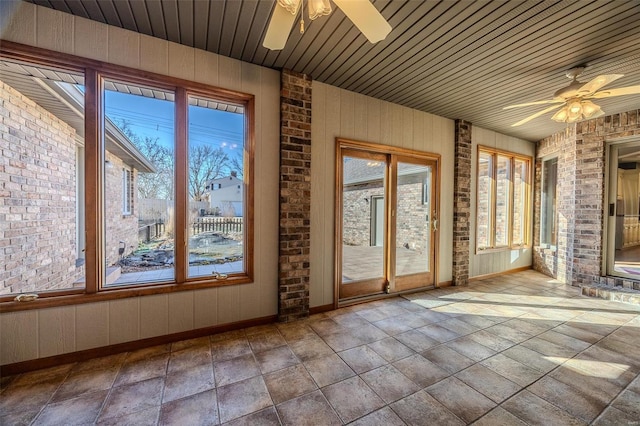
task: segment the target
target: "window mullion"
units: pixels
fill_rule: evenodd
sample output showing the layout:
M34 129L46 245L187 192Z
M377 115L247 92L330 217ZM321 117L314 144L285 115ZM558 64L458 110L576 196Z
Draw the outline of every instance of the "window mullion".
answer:
M185 282L187 278L188 258L187 250L188 228L188 209L189 203L187 187L188 189L188 106L187 91L183 88L177 88L175 94L175 172L175 209L175 272L176 282L181 283Z
M489 227L490 231L490 248L496 248L496 231L497 189L497 154L492 152L491 184L492 189L491 192L491 199L490 206L491 204L490 225Z
M510 160L509 175L508 179L509 181L509 195L508 199L509 203L508 213L509 211L508 222L507 236L508 240L507 243L509 247L513 247L513 235L514 213L515 200L514 199L514 188L515 166L515 157L511 156L509 162Z
M86 241L85 246L86 270L85 274L86 293L96 293L102 285L102 281L105 274L103 210L104 201L103 192L104 170L105 157L103 147L104 143L103 132L104 123L102 119L103 111L102 80L97 71L93 69L86 69L85 74L85 208L86 219L85 224Z

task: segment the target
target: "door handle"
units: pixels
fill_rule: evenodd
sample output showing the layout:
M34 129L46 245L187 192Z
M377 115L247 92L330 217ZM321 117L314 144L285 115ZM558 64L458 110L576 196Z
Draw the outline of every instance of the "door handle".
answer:
M438 230L438 221L436 217L434 216L432 223L433 227L433 230L434 232Z

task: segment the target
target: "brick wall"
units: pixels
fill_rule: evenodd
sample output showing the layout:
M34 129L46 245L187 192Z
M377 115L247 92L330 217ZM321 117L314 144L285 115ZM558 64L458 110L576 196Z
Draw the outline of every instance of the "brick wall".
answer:
M0 81L0 243L0 294L72 288L74 283L82 274L82 268L76 268L76 153L75 130L9 86Z
M281 76L281 124L280 157L280 221L279 232L280 236L279 257L279 320L285 322L309 316L309 285L310 271L309 264L310 242L310 195L311 187L310 178L311 156L311 94L312 81L309 76L283 69Z
M123 169L132 170L130 166L126 165L120 158L106 151L107 166L105 168L105 246L106 265L110 266L116 264L120 257L118 251L121 246L120 241L124 242L125 249L124 256L131 253L138 246L138 214L137 191L137 171L133 170L133 185L130 189L133 196L133 201L131 205L131 214L123 215Z
M396 232L397 238L396 245L401 247L407 244L411 250L423 251L428 243L429 234L427 225L426 216L429 212L428 206L423 203L423 188L425 173L400 177L397 192L397 214L398 222ZM371 196L383 196L382 181L372 183L355 185L346 189L343 195L343 202L345 209L343 213L343 238L345 244L357 246L369 246L371 242L371 227L372 213Z
M567 220L573 217L573 199L575 156L571 147L575 145L575 126L571 126L564 131L553 135L537 143L536 151L534 193L534 234L533 269L565 281L570 280L570 272L566 267L568 259L572 259L572 238L568 238L567 231L573 227L573 222ZM558 219L562 214L562 220L558 220L558 225L556 229L558 245L552 247L546 246L541 246L540 241L541 228L540 224L542 203L542 158L558 155L557 196ZM566 202L562 202L561 198L568 197L572 198ZM558 262L562 268L558 277ZM563 226L559 226L561 221Z
M472 144L471 134L472 124L458 119L455 123L455 158L454 181L454 212L453 235L453 260L452 281L454 285L468 285L469 273L469 263L470 249L469 245L470 235L470 226L471 180L471 166Z
M605 157L606 141L612 142L618 139L640 134L640 109L585 121L569 126L566 131L551 136L539 142L537 146L535 184L534 268L554 276L561 281L575 285L599 283L615 285L619 280L603 277L602 262L604 254L604 248L605 192ZM540 247L541 169L541 159L545 156L558 153L558 168L557 205L558 215L556 251Z

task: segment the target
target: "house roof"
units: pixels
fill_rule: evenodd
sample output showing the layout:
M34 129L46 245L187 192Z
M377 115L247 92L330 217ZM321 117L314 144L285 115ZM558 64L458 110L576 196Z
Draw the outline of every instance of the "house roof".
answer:
M564 74L567 69L580 65L588 66L580 80L587 81L599 74L621 73L626 75L606 87L615 88L640 84L640 5L637 0L503 0L451 1L371 0L394 29L384 41L372 45L334 3L332 15L307 22L303 36L294 27L283 51L270 51L261 45L276 0L225 0L209 1L187 0L175 2L115 0L81 0L75 1L27 0L65 12L271 68L286 68L311 75L315 80L452 119L459 118L501 133L534 141L564 129L565 125L550 120L551 112L515 129L510 125L542 109L535 106L502 111L507 105L551 98L554 92L570 83ZM597 100L608 115L640 107L640 94Z
M343 170L343 185L352 185L383 180L386 166L384 163L359 159L346 159ZM416 165L407 163L398 163L398 176L404 176L420 174L426 172L427 166Z
M23 65L2 60L0 64L0 79L75 129L78 144L84 145L84 94L74 86L84 83L82 77L67 73L32 67L24 67ZM107 117L105 121L105 146L108 151L118 157L126 164L144 173L152 173L156 171L154 166L136 147L130 139Z

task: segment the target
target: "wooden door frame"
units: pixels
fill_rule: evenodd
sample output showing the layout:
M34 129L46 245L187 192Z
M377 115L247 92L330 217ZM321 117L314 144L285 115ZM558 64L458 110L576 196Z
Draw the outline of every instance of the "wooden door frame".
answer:
M335 138L335 153L336 157L335 186L334 259L334 304L336 308L341 305L356 302L361 299L356 296L340 299L340 288L342 280L342 233L343 169L342 165L344 153L349 151L361 153L380 154L385 155L389 164L391 156L405 157L433 161L436 169L433 173L432 178L437 184L439 188L434 188L434 196L432 201L438 218L440 218L440 195L439 186L441 182L441 155L410 149L342 138ZM434 255L433 260L433 284L422 288L438 288L439 284L438 274L440 226L434 233L431 243ZM386 259L391 260L390 252L396 245L390 243L391 231L393 225L386 227L386 236L385 255ZM392 173L391 167L387 167L385 173L385 193L389 194L390 185L395 183L394 177L397 173ZM387 285L387 277L390 277L395 270L395 265L390 261L386 261L384 280ZM385 200L386 221L391 224L391 197L387 196ZM385 292L361 297L363 299L386 297ZM421 288L417 288L406 291L408 292L420 290ZM400 294L404 291L392 292L393 295ZM354 283L354 291L358 283Z

